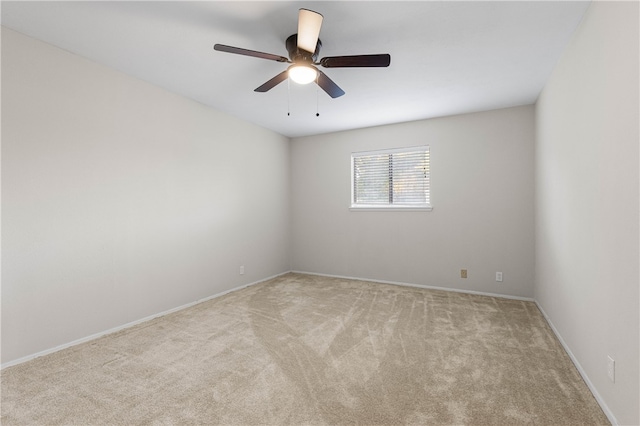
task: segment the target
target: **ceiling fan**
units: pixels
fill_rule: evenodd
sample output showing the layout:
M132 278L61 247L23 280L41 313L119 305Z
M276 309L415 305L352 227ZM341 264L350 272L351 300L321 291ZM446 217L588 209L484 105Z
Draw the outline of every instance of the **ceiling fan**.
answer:
M306 9L300 9L298 20L298 33L290 36L286 39L285 46L289 54L289 58L272 54L219 44L214 44L214 49L218 51L243 55L292 64L284 71L255 89L256 92L266 92L285 80L289 77L295 82L302 84L307 84L315 81L331 98L336 98L346 93L325 74L316 67L317 65L327 68L350 67L387 67L390 63L390 54L379 54L344 56L325 57L317 62L318 55L322 46L319 35L323 19L322 14Z

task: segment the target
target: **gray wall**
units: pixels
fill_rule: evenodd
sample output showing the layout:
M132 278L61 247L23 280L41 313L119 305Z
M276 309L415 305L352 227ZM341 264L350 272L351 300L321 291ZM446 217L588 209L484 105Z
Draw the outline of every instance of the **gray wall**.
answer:
M289 139L239 120L69 53L3 28L2 37L2 360L3 364L209 296L290 270ZM247 274L239 276L239 265L245 265Z
M600 398L620 424L639 424L639 280L639 83L639 59L638 2L593 2L562 59L557 65L536 106L536 298ZM616 382L611 382L607 377L607 355L616 360Z
M297 270L536 298L611 418L622 424L639 424L639 210L638 3L594 2L535 106L514 108L296 139L288 139L9 30L2 29L2 362L6 363L291 269ZM431 145L433 212L385 212L349 211L349 152L425 144ZM616 383L606 377L606 356L616 359ZM495 282L495 271L504 271L504 283ZM467 280L458 277L461 267L470 270ZM237 274L240 264L246 265L246 276Z
M518 296L533 297L534 269L534 177L533 173L534 125L534 110L532 106L520 107L293 139L291 147L292 193L292 265L294 270ZM350 152L421 145L430 145L432 212L386 211L350 211ZM495 282L495 271L504 272L504 282ZM468 279L460 279L461 268L468 268Z

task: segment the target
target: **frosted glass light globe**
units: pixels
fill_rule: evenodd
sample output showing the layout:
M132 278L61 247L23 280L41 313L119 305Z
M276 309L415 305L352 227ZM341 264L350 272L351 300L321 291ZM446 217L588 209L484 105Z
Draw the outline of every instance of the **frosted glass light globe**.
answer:
M316 80L317 74L317 70L309 66L301 65L297 65L289 68L288 74L291 79L295 82L299 84L307 84L312 82Z

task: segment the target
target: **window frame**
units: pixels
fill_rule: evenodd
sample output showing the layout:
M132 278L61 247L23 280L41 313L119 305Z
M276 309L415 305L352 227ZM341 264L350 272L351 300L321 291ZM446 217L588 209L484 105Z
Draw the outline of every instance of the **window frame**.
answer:
M398 148L352 152L350 158L350 198L349 209L352 211L432 211L431 196L431 188L430 145L420 145L417 146ZM428 202L424 204L356 204L354 199L355 195L355 158L372 155L380 155L400 153L409 153L418 151L423 151L428 153L428 173L427 177L428 183ZM390 189L390 198L392 199L392 193ZM394 176L390 176L391 181Z

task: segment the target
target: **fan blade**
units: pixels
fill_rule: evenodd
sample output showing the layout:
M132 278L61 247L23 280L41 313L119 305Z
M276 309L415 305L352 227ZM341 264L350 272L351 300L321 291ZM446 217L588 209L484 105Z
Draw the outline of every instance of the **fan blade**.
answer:
M327 93L330 97L335 98L339 97L345 94L345 92L325 74L322 71L318 70L317 84Z
M319 63L322 66L326 68L345 67L387 67L390 63L390 54L374 54L372 55L364 55L346 56L328 57L322 58Z
M316 47L323 19L322 15L316 12L306 9L301 8L299 11L297 43L298 48L314 54Z
M266 92L273 88L274 87L288 78L288 70L285 70L254 90L254 91L259 92Z
M287 58L280 56L272 54L255 51L236 47L218 44L214 44L214 49L218 51L249 56L254 57L281 62L291 62Z

